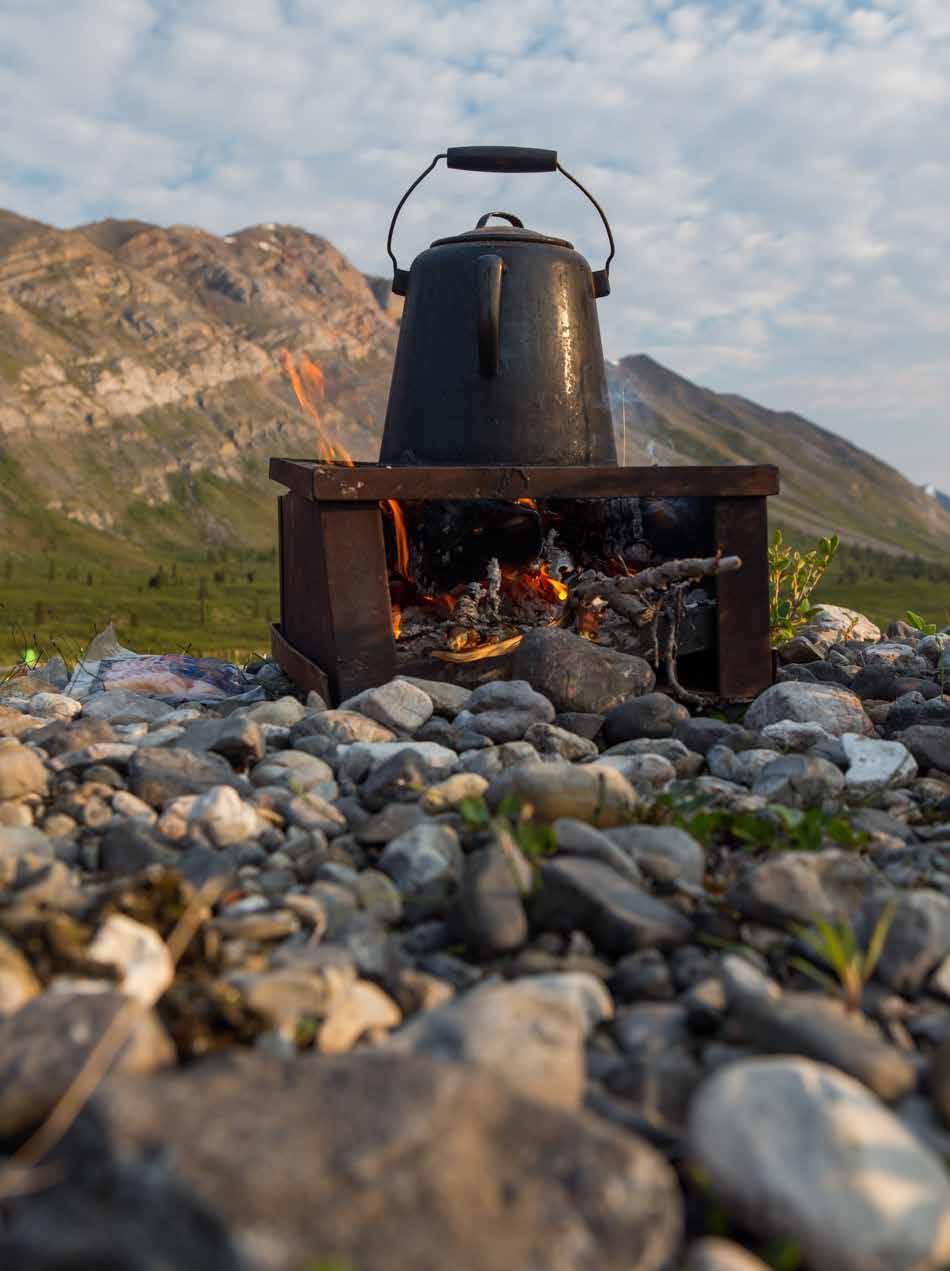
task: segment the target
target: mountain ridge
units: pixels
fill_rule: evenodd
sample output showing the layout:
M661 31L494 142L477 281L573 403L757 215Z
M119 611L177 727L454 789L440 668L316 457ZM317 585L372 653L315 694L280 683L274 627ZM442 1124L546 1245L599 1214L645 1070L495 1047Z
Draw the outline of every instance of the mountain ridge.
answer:
M319 364L326 390L317 404L326 433L359 460L377 456L400 313L383 280L361 273L327 240L297 227L270 222L218 236L194 227L109 219L65 230L0 210L0 541L15 554L94 548L100 534L143 552L155 544L195 547L214 542L266 546L274 540L274 487L266 476L269 455L317 453L316 427L295 399L281 360L283 349ZM769 503L774 520L806 534L841 532L845 540L938 558L950 540L950 512L882 461L805 418L696 385L642 353L606 365L621 449L630 463L779 463L784 493Z

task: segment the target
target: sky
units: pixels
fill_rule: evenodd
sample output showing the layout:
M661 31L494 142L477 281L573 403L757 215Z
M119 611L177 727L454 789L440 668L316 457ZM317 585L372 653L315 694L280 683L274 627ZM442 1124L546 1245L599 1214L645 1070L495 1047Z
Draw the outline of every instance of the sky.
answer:
M329 239L367 272L386 273L385 239L392 208L413 177L446 146L482 143L549 147L592 190L607 211L617 243L612 295L598 303L607 357L644 352L703 385L800 413L877 454L916 480L950 490L950 0L93 0L0 0L0 206L64 227L108 216L197 225L222 233L269 220L297 224ZM514 210L531 227L571 239L598 268L606 251L601 226L585 199L558 175L491 176L449 171L441 164L408 204L395 240L402 265L435 238L467 229L486 209Z

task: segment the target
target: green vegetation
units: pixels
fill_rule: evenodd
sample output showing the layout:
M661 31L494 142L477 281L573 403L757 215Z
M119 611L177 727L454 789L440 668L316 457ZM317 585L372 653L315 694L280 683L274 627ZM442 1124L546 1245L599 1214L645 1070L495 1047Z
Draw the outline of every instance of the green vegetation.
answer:
M893 555L865 547L841 544L832 563L816 588L813 600L849 607L863 613L883 628L911 609L926 623L933 623L938 629L950 623L950 564L926 559L918 555Z
M824 919L816 919L813 929L801 929L797 934L832 971L833 975L822 970L803 958L790 958L790 964L834 995L839 996L849 1011L859 1011L865 985L870 979L879 960L896 911L896 902L891 899L882 911L876 922L865 950L860 949L853 927L846 919L834 924Z
M768 548L768 563L770 586L770 630L773 643L777 644L789 639L810 619L816 609L811 603L812 593L832 562L840 544L839 537L822 538L816 547L804 553L786 543L782 531L776 528Z
M38 651L40 662L57 652L72 664L95 634L114 622L120 642L140 653L188 651L197 655L225 657L240 663L269 651L268 623L279 621L276 549L270 551L217 547L203 551L133 553L130 561L123 552L113 559L92 555L86 560L46 554L25 561L0 553L0 667L15 663L29 647Z
M855 829L846 818L816 809L801 810L772 803L761 811L743 812L714 807L709 796L686 798L675 791L661 795L642 810L643 823L673 826L684 830L705 846L725 844L751 851L774 850L820 851L831 844L857 851L868 843L868 834Z
M515 796L504 798L493 816L484 800L481 796L464 798L457 807L468 829L492 829L500 836L506 834L512 838L527 859L535 863L542 858L554 854L557 849L554 833L550 825L534 820L534 807Z

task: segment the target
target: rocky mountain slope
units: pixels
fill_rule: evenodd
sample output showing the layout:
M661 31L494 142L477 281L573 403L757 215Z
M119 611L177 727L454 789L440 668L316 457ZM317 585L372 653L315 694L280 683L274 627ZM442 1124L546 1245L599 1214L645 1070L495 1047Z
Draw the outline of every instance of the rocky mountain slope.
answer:
M270 224L248 228L222 238L198 229L109 220L64 231L0 210L0 541L14 554L102 546L104 532L111 543L189 545L224 542L269 546L273 539L273 494L265 473L270 454L316 454L316 429L295 400L280 358L283 348L312 359L324 374L325 393L319 405L326 431L357 458L376 457L399 316L382 280L365 277L327 241L294 227ZM625 418L628 462L713 463L778 462L782 468L784 494L771 507L776 520L810 534L840 531L847 540L940 556L950 538L950 512L882 462L801 417L702 389L641 355L608 367L619 430Z

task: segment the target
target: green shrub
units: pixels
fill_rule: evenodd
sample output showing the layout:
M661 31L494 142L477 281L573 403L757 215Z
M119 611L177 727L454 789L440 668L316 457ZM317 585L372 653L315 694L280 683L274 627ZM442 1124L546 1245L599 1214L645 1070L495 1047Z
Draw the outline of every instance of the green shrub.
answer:
M815 608L810 602L810 598L825 572L830 565L840 544L838 535L821 539L815 548L805 554L785 543L781 530L776 530L768 549L768 562L770 589L770 630L773 643L780 643L792 637L814 614Z

